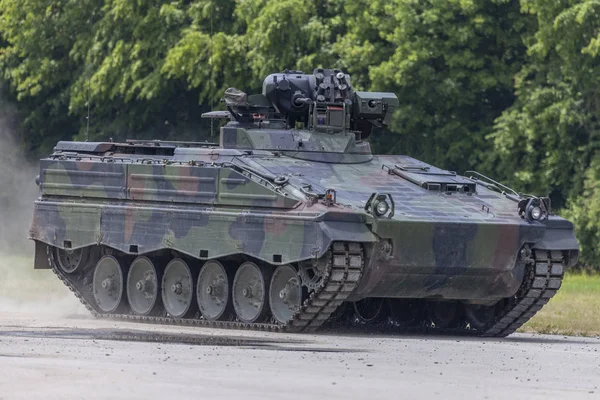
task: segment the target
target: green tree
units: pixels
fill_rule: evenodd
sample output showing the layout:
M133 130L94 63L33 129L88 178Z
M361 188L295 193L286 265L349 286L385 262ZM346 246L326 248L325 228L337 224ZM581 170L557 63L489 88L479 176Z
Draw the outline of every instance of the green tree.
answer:
M523 11L535 16L537 23L536 33L527 41L528 51L527 61L516 76L517 101L496 121L495 131L491 136L495 143L494 163L495 169L504 173L507 180L523 190L551 195L555 208L561 208L570 203L572 209L566 213L575 220L578 236L582 244L584 262L600 265L598 233L600 226L598 196L598 159L600 155L600 18L600 0L570 1L522 0Z
M595 156L590 166L586 171L584 181L584 188L581 194L577 195L570 204L569 209L565 211L565 216L574 222L581 249L581 261L582 265L594 266L600 268L600 178L600 151Z
M174 15L186 16L187 22L177 42L167 52L164 64L161 68L161 73L171 79L179 79L185 81L187 90L199 90L199 102L213 105L221 98L225 89L232 86L242 89L246 89L250 87L259 88L252 74L252 70L246 58L248 47L244 36L245 24L235 17L236 1L222 1L204 0L190 4L185 1L174 3L164 7L164 14L168 12Z
M79 35L70 52L70 58L79 65L81 71L71 85L69 104L70 113L80 118L79 139L83 137L87 104L91 100L91 119L92 137L104 140L112 136L119 138L146 136L162 138L185 137L193 139L200 122L200 110L198 92L186 90L184 81L170 78L162 72L167 54L178 41L182 30L189 25L189 17L177 10L174 3L165 4L159 0L143 2L132 0L106 0L97 5L95 11L97 19L87 26L89 34Z
M0 67L4 80L9 82L21 109L23 131L26 135L25 141L29 150L34 152L50 150L58 139L68 137L74 134L75 127L68 111L71 83L82 69L69 56L77 37L84 32L89 33L87 23L93 16L93 11L99 3L93 0L71 1L66 2L56 1L22 0L1 0L0 5L0 31L4 40L0 51Z
M376 144L394 153L406 153L447 168L463 171L474 166L480 166L491 146L484 137L490 133L493 122L514 100L513 89L513 76L521 67L525 53L522 37L530 29L531 17L520 13L519 5L512 1L452 0L443 2L408 0L383 1L375 0L355 8L360 22L355 26L361 31L365 25L372 27L365 30L367 36L364 40L358 39L361 49L368 55L353 58L364 63L374 62L367 66L372 89L394 91L400 99L400 107L395 116L392 128L400 136L375 137ZM360 31L351 31L352 41L360 37ZM376 30L378 34L380 43L374 46Z
M234 86L242 90L259 91L266 75L286 69L298 69L310 72L317 66L335 66L336 62L333 46L336 29L344 29L338 14L344 1L338 0L321 1L311 0L284 0L280 1L249 0L242 2L221 2L201 1L190 5L185 13L191 16L191 25L185 29L179 42L169 52L163 71L170 77L186 79L189 88L200 88L202 101L215 101L214 92L220 96L227 87ZM204 64L209 68L200 68Z
M21 130L28 150L36 155L47 153L59 139L83 138L87 123L88 99L91 104L90 139L97 139L137 137L141 135L162 138L197 138L201 127L200 114L209 107L201 104L200 90L187 88L185 80L169 76L163 69L168 52L178 43L185 28L189 26L192 17L186 13L178 12L176 3L162 4L162 1L140 2L133 0L84 0L80 1L2 0L0 4L0 30L3 40L0 50L0 68L3 77L10 85L23 116Z
M524 11L536 16L538 27L536 34L528 42L528 58L516 77L517 100L497 121L493 137L498 153L496 169L506 172L507 178L524 189L537 192L553 194L559 205L563 205L570 194L582 192L583 178L593 156L598 149L600 104L599 39L600 20L597 16L600 11L600 2L596 0L578 2L572 6L570 1L523 0Z
M239 20L244 22L247 28L245 34L249 50L246 57L256 77L263 77L275 71L280 71L284 69L299 69L310 73L316 66L334 66L335 61L331 47L336 38L332 35L331 25L340 24L336 17L341 7L342 2L338 1L296 0L289 0L273 1L258 0L241 2L235 11Z
M260 91L265 75L288 68L309 72L316 67L335 67L351 73L356 89L395 91L401 101L390 132L375 131L371 139L375 151L407 154L458 172L475 167L524 191L551 195L555 208L562 208L576 223L586 262L600 264L598 245L600 222L598 159L600 155L599 125L600 105L600 0L357 0L147 0L0 0L0 76L6 97L17 104L23 143L32 156L47 153L59 139L84 138L90 109L90 139L124 138L203 139L213 132L199 114L218 106L224 90L232 86L250 92Z

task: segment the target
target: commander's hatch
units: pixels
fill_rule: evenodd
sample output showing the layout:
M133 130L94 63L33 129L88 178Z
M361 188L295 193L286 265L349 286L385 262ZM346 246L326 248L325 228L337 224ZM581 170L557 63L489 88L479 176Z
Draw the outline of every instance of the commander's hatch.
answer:
M396 164L393 166L383 165L382 168L390 174L399 176L421 187L426 190L448 193L458 192L460 193L471 194L476 192L476 183L471 180L458 176L455 172L440 169L424 163L412 162L414 163Z

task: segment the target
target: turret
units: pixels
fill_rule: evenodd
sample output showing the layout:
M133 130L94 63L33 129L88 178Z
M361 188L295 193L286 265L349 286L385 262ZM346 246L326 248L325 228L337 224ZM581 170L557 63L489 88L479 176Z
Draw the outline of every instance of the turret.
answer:
M221 128L220 146L227 149L273 151L295 158L332 163L359 163L369 161L372 157L369 143L362 140L371 134L373 126L388 126L398 103L396 95L392 93L354 91L349 75L339 70L316 69L313 74L305 74L299 71L286 71L270 75L264 80L261 94L249 95L235 88L227 89L223 100L228 110L207 113L202 116L210 118L227 118L231 121Z
M340 70L318 68L311 75L296 71L285 71L267 76L263 83L262 94L248 96L242 91L232 88L226 91L224 101L227 107L228 113L206 113L206 117L228 117L240 123L259 123L264 128L270 126L269 121L278 122L285 122L285 129L301 128L332 133L346 131L358 132L360 139L370 135L373 126L389 126L394 111L398 105L398 99L394 93L354 91L350 76ZM275 124L279 129L282 124Z
M301 122L309 129L333 132L347 130L360 132L362 138L369 136L371 132L372 126L389 126L393 112L398 105L398 100L395 94L391 93L368 92L354 91L349 76L340 70L323 69L319 68L314 71L312 75L306 75L296 71L285 71L281 73L269 75L263 83L263 94L280 114L286 117L289 127L294 127L296 122Z

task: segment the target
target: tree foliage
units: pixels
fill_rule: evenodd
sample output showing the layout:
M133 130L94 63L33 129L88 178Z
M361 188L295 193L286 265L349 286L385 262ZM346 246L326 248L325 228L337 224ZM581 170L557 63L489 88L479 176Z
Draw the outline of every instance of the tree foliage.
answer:
M454 0L442 2L433 1L377 0L369 2L370 12L364 16L379 33L379 41L388 44L375 49L371 46L363 47L374 54L364 58L367 63L375 57L375 63L368 65L371 84L374 89L394 91L399 96L401 104L394 121L393 129L401 137L390 137L393 152L417 154L431 162L461 171L482 163L487 145L485 138L491 131L494 121L514 100L512 80L522 63L526 51L521 39L530 24L529 16L520 14L518 3L512 1Z
M248 91L260 90L263 78L270 73L288 68L309 71L318 66L341 68L352 74L354 86L361 89L394 91L401 100L390 132L376 131L371 140L376 150L409 154L457 172L475 168L514 185L518 190L551 195L556 209L563 209L576 223L586 262L600 265L599 144L600 87L600 0L314 0L0 0L0 76L7 96L19 109L21 140L32 157L48 152L58 139L84 138L88 122L90 139L141 137L203 139L214 133L200 120L201 113L217 106L225 88L233 86Z
M600 265L599 214L600 176L598 172L600 153L600 0L573 1L523 0L523 11L535 16L537 23L536 29L526 43L528 57L515 78L516 101L497 120L492 138L495 145L494 170L500 172L507 179L524 190L537 193L551 193L555 208L570 206L568 214L575 222L577 234L582 244L584 262Z

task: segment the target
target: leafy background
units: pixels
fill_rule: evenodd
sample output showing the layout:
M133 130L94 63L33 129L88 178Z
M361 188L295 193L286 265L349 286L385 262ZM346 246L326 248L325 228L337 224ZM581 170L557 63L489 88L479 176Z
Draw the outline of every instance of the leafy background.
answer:
M218 105L223 92L230 85L249 92L260 90L264 75L287 68L309 71L318 66L342 68L353 76L353 84L360 89L394 91L401 100L390 131L377 131L371 139L375 150L382 153L404 153L458 172L475 168L525 192L551 195L555 209L575 222L584 265L600 266L600 0L249 0L160 1L156 0L0 0L0 84L7 105L13 108L21 148L31 160L45 154L61 139L84 139L90 99L90 140L137 138L204 139L217 134L199 115Z

